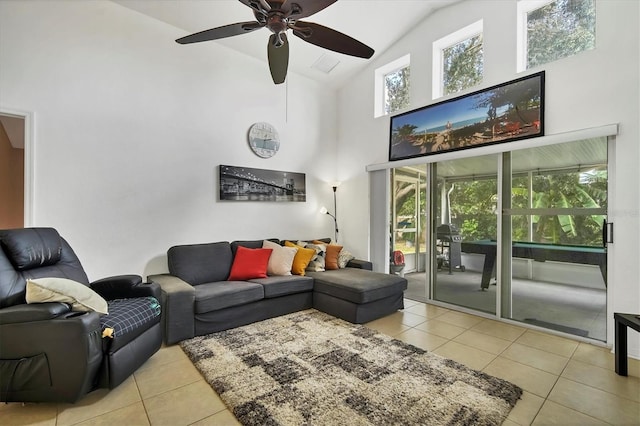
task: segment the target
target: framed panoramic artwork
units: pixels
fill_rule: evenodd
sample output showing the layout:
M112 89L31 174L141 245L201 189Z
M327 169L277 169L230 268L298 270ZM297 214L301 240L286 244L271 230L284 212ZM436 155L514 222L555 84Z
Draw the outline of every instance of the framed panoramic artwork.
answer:
M479 91L420 108L392 117L390 123L389 161L416 157L535 137L544 136L544 79L545 75L544 71Z
M306 202L306 177L304 173L289 172L223 165L219 165L219 200L240 201L287 201Z

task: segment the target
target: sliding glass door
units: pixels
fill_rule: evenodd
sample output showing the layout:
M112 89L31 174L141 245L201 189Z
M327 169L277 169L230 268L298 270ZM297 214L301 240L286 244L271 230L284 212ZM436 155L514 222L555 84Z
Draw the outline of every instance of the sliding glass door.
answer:
M426 165L393 169L391 177L392 199L390 238L390 271L404 275L409 281L409 292L415 300L427 301L426 260L426 207L427 203L426 194ZM403 265L393 265L403 258ZM398 252L402 253L401 258L393 254Z
M406 264L404 271L410 283L405 297L423 301L432 300L496 315L509 320L606 342L607 264L606 234L608 189L608 141L606 137L590 139L486 155L433 162L425 165L396 168L392 174L391 250L404 253Z
M440 162L432 165L432 200L433 234L431 250L433 257L433 299L488 313L496 313L496 288L491 269L487 275L483 273L484 259L496 258L495 245L498 224L497 219L498 155L483 156ZM484 251L488 248L490 253Z
M510 270L504 270L502 291L503 301L502 317L571 334L606 341L606 275L607 255L603 234L607 212L607 141L604 137L588 140L516 151L506 153L504 185L509 187L510 199L503 205L503 230L510 240L504 240L507 250L503 250L504 263L510 262Z

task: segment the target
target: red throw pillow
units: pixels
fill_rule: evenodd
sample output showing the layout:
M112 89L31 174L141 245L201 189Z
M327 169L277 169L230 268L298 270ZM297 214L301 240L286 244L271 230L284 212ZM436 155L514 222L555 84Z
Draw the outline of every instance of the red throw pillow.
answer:
M259 248L253 249L242 246L238 246L228 280L231 281L240 281L258 278L266 278L268 262L272 252L272 249L264 248Z

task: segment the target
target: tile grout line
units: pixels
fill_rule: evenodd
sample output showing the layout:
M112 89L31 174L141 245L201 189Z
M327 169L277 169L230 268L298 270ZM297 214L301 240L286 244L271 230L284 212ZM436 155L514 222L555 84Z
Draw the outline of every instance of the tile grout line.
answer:
M605 420L598 418L572 407L563 404L557 401L551 400L547 397L545 400L545 404L548 400L550 402L579 413L582 415L586 416L608 425L613 425L613 424ZM621 397L611 393L580 382L566 378L567 377L561 377L565 380L600 391L607 393L616 397ZM558 382L556 381L550 392L551 392ZM559 375L558 381L560 377Z
M577 352L580 342L576 342L577 344L571 351L569 357L518 341L527 331L525 328L515 340L510 340L499 337L473 329L479 322L469 327L463 327L457 324L451 324L462 328L466 331L472 330L478 333L510 342L508 346L502 350L497 355L472 346L456 341L455 343L493 355L493 359L487 364L487 366L503 355L505 351L506 351L516 343L545 353L563 358L567 360L563 367L561 372L557 374L526 364L520 362L509 358L503 357L508 360L526 367L532 368L545 373L555 376L555 380L546 395L543 397L534 393L531 394L544 400L537 410L531 421L533 423L542 410L542 408L548 401L581 414L588 417L607 424L611 424L603 420L592 416L574 408L564 406L564 405L549 399L551 393L557 384L560 378ZM624 399L633 403L637 403L637 402L610 392L579 382L563 377L564 379L572 381L580 385L588 386L593 389L602 391L610 395ZM446 340L446 343L437 347L441 347L450 342L454 341L455 338L446 338L435 335ZM427 318L423 323L432 320L447 313L446 311L431 318ZM425 332L416 328L420 323L413 326L409 326L408 330L413 329L423 332ZM436 348L428 352L433 352L438 348ZM485 367L479 371L483 371L487 368ZM593 366L595 367L603 368L596 365ZM562 339L562 337L556 336Z
M137 371L133 373L133 378L136 389L140 398L140 402L141 402L149 425L152 425L147 406L139 388L135 374Z

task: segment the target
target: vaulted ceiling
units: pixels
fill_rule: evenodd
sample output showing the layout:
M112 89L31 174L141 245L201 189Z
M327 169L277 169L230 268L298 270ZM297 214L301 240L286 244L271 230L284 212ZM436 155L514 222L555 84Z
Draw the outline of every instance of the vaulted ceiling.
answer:
M348 35L375 49L374 59L410 31L419 23L436 10L462 0L338 0L337 2L304 20L326 26ZM255 20L252 10L237 0L111 0L121 5L184 30L185 35L233 23ZM290 54L289 70L332 87L339 87L367 64L367 60L336 53L305 42L294 36L289 36ZM264 28L250 33L204 43L217 43L256 58L265 63L265 72L268 73L267 58L267 43L270 33ZM328 74L316 68L314 64L329 66L335 61L339 62ZM183 46L187 49L206 51L202 46L203 42ZM166 43L174 43L173 39Z

